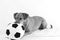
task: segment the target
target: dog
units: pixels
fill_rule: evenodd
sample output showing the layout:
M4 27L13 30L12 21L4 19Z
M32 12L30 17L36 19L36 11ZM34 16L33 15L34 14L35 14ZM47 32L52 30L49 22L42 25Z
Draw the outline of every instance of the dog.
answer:
M14 13L14 16L13 14L15 21L15 23L21 23L22 22L24 24L25 34L26 35L30 34L37 30L42 30L47 28L47 23L45 19L39 16L34 16L30 17L29 14L25 13ZM52 27L52 26L51 25L51 27Z

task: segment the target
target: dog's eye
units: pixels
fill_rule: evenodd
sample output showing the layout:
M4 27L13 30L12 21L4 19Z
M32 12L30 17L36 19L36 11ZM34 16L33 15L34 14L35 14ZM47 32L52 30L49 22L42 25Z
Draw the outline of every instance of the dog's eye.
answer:
M22 18L19 19L22 20Z

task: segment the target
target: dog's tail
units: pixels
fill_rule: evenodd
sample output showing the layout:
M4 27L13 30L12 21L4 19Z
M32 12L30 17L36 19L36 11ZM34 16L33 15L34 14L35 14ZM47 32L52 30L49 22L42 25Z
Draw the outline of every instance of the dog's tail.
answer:
M47 29L52 29L53 27L53 25L49 24L51 25L47 25Z
M51 26L50 24L51 28L53 28L52 24Z

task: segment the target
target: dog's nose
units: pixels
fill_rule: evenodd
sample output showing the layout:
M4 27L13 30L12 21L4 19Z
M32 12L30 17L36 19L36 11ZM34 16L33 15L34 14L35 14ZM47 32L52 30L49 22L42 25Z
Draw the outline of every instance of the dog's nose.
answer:
M10 34L10 32L8 28L6 31L6 35L9 36Z
M14 36L15 38L19 38L21 35L21 33L17 32L16 33Z
M15 28L19 25L17 24L12 24L12 27Z

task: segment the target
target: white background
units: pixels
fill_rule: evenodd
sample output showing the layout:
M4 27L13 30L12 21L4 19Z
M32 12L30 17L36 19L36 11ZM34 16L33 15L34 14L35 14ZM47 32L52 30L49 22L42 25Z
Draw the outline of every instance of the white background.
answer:
M57 35L60 35L60 0L0 0L0 33L3 28L6 28L6 26L9 23L14 21L13 15L15 12L25 12L28 13L30 16L41 16L47 20L48 23L53 25L54 31L55 32L54 35L56 35L57 36L56 38L53 37L53 38L50 38L51 39L57 40L60 36L59 37ZM35 38L33 38L31 40L34 39L35 40ZM44 38L41 38L41 40ZM36 40L38 39L36 38ZM38 38L39 39L39 38ZM46 39L47 40L47 39Z

